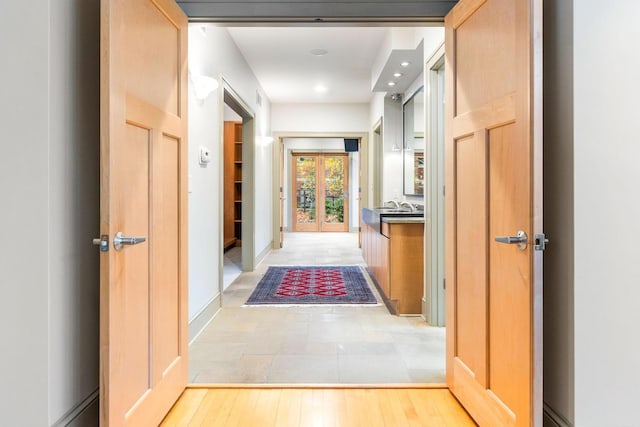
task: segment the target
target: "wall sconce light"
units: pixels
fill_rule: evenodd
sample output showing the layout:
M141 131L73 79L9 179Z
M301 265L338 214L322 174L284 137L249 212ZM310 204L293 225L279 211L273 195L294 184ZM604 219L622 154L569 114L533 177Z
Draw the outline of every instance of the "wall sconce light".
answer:
M192 83L194 91L195 96L199 101L203 101L212 93L218 88L219 84L217 80L211 77L204 75L197 74L189 72L190 79Z

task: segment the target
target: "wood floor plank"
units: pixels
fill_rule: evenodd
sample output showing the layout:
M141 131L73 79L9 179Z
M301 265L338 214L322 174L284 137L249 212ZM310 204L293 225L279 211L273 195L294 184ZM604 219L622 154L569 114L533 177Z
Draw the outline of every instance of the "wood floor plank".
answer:
M240 391L238 396L234 403L226 425L230 427L238 426L244 427L252 425L247 423L250 418L254 413L257 400L260 391L253 389L246 389Z
M469 427L477 426L447 389L391 388L332 388L322 387L288 388L282 388L238 388L224 387L207 389L203 388L187 389L163 422L161 426L200 426L215 427L219 426L266 427L326 426L367 427L392 426Z
M199 389L186 389L163 421L161 425L165 427L180 427L187 426L194 414L198 409L207 394L207 390Z
M207 426L224 425L237 396L237 391L227 389L225 390L209 390L199 409L194 415L189 427Z
M259 422L263 427L272 426L276 426L275 422L276 418L281 391L280 389L269 389L260 391L256 405L254 416L250 418L250 423Z
M278 426L296 426L300 425L301 412L302 390L298 389L283 389L281 392L276 416L275 425Z
M420 390L409 390L407 393L415 409L419 419L422 420L429 419L429 427L446 427L446 424L437 408L437 400L433 398L438 395L435 393L428 395Z

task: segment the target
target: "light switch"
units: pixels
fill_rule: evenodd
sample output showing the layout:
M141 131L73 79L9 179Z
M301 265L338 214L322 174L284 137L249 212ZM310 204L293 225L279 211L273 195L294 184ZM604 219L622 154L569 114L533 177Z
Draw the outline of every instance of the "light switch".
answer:
M201 146L200 149L200 164L203 165L207 164L207 163L211 162L212 158L211 150L206 147Z

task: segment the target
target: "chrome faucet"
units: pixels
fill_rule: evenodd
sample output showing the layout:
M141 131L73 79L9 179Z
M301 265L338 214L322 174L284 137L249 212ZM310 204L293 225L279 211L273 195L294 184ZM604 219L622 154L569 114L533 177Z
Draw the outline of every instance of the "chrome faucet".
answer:
M399 202L396 200L390 200L384 203L386 204L384 205L391 204L397 209L401 208Z

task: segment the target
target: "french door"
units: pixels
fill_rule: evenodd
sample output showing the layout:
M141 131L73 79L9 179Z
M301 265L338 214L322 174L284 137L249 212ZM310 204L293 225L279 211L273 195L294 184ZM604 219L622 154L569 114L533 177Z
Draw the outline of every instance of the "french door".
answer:
M340 153L297 153L292 156L292 188L293 193L292 210L292 231L330 231L339 232L348 231L349 220L348 201L348 155Z

